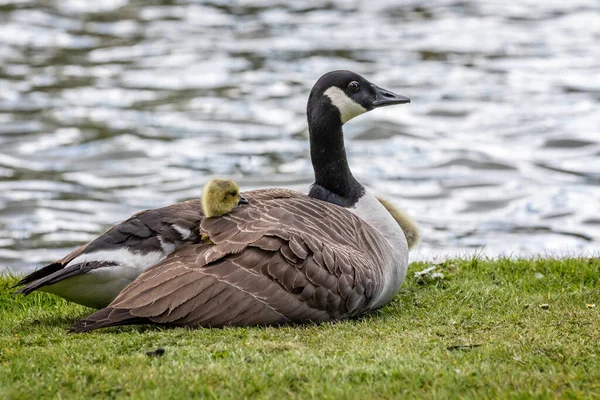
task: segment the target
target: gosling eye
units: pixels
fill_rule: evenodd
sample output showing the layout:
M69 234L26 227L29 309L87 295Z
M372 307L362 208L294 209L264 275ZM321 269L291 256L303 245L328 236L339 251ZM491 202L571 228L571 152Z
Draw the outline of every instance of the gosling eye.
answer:
M348 84L348 87L351 91L356 92L360 89L360 85L357 81L353 81Z
M233 197L235 197L237 195L237 191L231 191L229 194Z

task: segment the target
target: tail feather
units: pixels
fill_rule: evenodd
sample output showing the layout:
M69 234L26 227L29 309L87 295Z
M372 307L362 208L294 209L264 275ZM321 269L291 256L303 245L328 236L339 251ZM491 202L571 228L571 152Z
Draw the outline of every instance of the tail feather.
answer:
M58 271L65 266L59 262L55 262L37 270L27 275L20 280L11 287L11 289L21 286L26 285L33 282L46 277ZM16 293L25 293L20 291Z
M70 265L60 269L53 273L47 274L43 277L31 283L17 291L16 294L22 294L26 295L43 287L52 285L56 283L71 277L84 274L92 270L107 267L111 267L117 265L117 263L112 261L92 261L88 262Z
M35 271L24 277L21 280L11 287L12 288L28 284L47 277L64 268L75 258L83 252L85 251L87 245L84 245L77 248L71 252L63 258Z
M107 327L131 324L142 324L152 322L147 319L134 316L126 309L122 309L107 307L96 312L83 319L78 321L70 327L69 332L72 333L81 333Z

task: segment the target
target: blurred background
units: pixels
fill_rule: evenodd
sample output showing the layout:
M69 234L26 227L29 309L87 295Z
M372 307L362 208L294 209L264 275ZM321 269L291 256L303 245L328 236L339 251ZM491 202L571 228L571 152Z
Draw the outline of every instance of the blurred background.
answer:
M0 268L22 273L58 258L139 210L200 196L203 184L213 176L234 177L244 189L284 186L306 192L313 177L309 159L305 107L310 88L323 72L347 68L386 88L411 97L413 104L380 109L356 119L344 127L350 164L357 178L375 193L387 197L414 216L422 228L423 240L412 259L433 259L472 253L516 256L598 254L600 231L600 5L597 0L489 0L321 1L253 0L244 1L0 0Z

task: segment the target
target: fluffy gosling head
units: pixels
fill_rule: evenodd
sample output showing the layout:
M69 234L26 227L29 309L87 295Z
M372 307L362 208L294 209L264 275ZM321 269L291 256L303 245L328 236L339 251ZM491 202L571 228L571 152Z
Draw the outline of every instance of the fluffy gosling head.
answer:
M238 185L233 180L223 179L213 179L205 185L202 200L203 207L205 216L209 218L221 216L230 212L236 207L241 204L247 204L248 202L240 193Z
M419 229L415 222L406 214L397 208L396 208L394 204L387 200L382 198L378 198L379 202L383 205L402 229L406 237L409 250L413 248L420 240L420 234Z

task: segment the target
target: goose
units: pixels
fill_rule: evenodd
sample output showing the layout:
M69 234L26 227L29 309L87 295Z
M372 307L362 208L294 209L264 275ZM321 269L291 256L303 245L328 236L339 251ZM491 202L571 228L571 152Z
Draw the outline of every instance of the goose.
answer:
M287 189L260 189L242 193L249 203L217 218L200 218L199 231L207 234L212 244L200 243L188 245L174 251L160 262L144 271L107 306L72 325L71 332L84 332L111 326L146 323L193 327L276 325L309 321L317 323L357 316L386 304L395 296L404 280L408 262L408 243L402 228L382 203L353 177L346 158L342 126L354 117L379 107L408 103L410 99L379 87L352 71L333 71L322 76L311 90L307 106L311 159L316 179L307 195Z
M146 269L158 264L174 253L200 242L199 225L204 216L201 199L194 199L160 208L141 211L113 227L94 240L74 250L63 258L29 274L19 281L14 287L24 286L16 292L26 295L37 290L55 294L73 302L99 309L108 306L122 290ZM315 182L309 195L312 199L332 202L364 217L384 234L388 231L394 234L387 239L393 244L399 242L397 229L390 227L389 218L380 215L382 208L373 206L373 197L354 179L347 164L343 140L342 125L356 116L377 107L411 102L407 98L377 87L358 75L348 71L336 71L326 74L318 80L311 92L307 108L311 135L311 153L315 174ZM396 268L391 268L396 279L402 276L404 267L401 261ZM402 260L403 248L397 248L396 258ZM372 206L377 210L377 216L368 212ZM382 219L382 224L377 224L377 219Z

